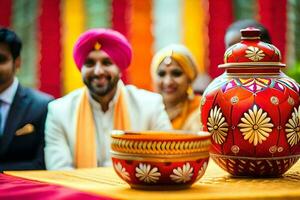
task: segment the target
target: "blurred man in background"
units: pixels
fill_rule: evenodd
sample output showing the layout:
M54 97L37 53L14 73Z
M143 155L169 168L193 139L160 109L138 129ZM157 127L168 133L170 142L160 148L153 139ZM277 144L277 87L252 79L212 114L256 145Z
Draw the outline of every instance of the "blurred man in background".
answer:
M245 20L240 20L233 23L228 27L226 31L224 40L226 49L236 43L240 42L241 36L240 30L249 27L257 28L260 29L261 33L261 41L268 43L271 43L271 39L270 35L268 31L263 25L256 21L252 19L243 19Z

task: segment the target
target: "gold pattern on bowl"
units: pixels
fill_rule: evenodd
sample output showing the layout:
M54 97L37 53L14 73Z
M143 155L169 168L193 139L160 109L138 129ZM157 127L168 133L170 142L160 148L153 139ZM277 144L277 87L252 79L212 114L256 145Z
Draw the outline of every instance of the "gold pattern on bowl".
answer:
M172 154L170 155L177 154L183 154L198 153L207 150L210 144L210 140L204 140L198 136L194 135L170 134L163 134L151 132L147 132L149 133L143 135L137 134L128 133L122 136L118 135L113 135L111 142L111 150L124 153L145 154ZM206 136L209 138L209 135Z

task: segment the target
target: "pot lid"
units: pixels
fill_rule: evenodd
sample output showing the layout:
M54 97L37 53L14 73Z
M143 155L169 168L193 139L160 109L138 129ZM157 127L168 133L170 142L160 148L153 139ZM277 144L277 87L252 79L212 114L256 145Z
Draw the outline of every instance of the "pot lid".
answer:
M222 68L235 67L239 68L248 67L246 68L253 67L285 67L285 64L281 63L281 53L274 45L260 41L260 36L261 32L258 28L249 27L245 29L241 29L241 41L238 43L233 45L226 50L224 56L224 64L221 64L217 67Z

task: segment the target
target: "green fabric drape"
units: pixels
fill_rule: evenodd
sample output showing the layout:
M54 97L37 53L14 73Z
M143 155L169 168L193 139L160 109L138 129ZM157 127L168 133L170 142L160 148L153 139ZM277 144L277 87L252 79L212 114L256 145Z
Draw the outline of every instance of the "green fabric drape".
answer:
M257 7L256 0L246 0L248 1L242 0L233 0L234 16L235 19L233 20L250 19L255 18L257 14Z
M110 28L111 26L111 4L111 0L85 0L86 14L86 27L87 29L92 28L100 28L98 27L106 28Z
M36 27L37 21L37 9L39 4L37 0L13 0L13 7L12 26L21 39L23 44L21 55L21 62L22 60L21 68L17 75L21 83L26 86L31 87L36 87L37 77L36 68L37 70L37 41L38 43Z
M298 0L288 0L288 46L287 44L288 51L288 55L287 59L288 67L286 70L287 74L297 81L300 85L300 1Z
M182 42L183 35L182 26L183 25L182 18L182 7L185 2L178 0L153 0L153 21L154 19L153 28L153 32L155 40L154 41L154 52L155 52L169 44ZM177 22L175 23L169 23L171 22Z

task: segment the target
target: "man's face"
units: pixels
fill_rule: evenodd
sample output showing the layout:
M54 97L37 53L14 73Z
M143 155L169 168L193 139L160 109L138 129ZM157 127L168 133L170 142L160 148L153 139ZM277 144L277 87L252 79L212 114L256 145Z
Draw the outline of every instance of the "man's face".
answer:
M0 88L2 89L6 89L13 81L15 74L17 68L19 68L19 63L20 65L19 58L18 58L14 61L9 49L8 45L4 44L5 43L0 43Z
M81 70L82 77L85 84L88 88L92 95L97 98L106 96L107 95L116 88L118 82L120 78L120 72L118 67L104 51L95 50L90 52L87 57Z

